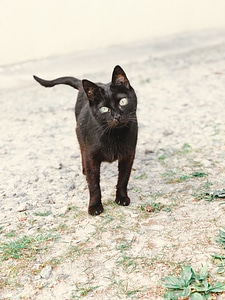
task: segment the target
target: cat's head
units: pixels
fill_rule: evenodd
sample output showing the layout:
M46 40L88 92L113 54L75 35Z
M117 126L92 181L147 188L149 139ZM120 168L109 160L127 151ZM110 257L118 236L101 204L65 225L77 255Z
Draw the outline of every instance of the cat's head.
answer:
M89 101L89 104L93 114L97 121L101 124L106 125L110 128L121 128L127 126L131 122L136 122L136 118L137 98L134 90L131 86L129 81L124 71L120 66L116 66L113 71L112 76L112 81L108 84L97 84L85 79L82 81L83 87Z

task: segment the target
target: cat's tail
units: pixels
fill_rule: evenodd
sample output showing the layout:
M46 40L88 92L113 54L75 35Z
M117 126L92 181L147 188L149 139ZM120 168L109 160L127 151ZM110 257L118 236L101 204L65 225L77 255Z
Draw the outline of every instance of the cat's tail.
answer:
M59 84L63 84L68 85L74 88L80 90L78 89L82 88L82 81L76 78L72 77L62 77L52 80L45 80L38 77L34 75L33 74L33 78L40 84L45 87L52 87Z

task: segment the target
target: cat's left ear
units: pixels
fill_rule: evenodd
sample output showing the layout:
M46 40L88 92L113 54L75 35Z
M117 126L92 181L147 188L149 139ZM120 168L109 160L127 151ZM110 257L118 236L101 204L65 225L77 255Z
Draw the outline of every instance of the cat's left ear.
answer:
M125 73L122 68L119 65L115 66L115 67L113 71L112 78L112 84L116 86L125 86L127 88L131 87L130 86L129 80L128 79Z
M88 98L91 102L93 102L95 98L99 93L99 89L97 85L94 83L88 80L84 79L83 78L82 83L83 87L86 94Z

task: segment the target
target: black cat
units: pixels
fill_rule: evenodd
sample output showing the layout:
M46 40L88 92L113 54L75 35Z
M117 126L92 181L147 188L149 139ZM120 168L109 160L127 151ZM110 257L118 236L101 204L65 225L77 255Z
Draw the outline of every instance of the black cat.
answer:
M65 84L71 86L79 91L75 108L75 113L77 124L76 131L81 151L83 172L86 176L90 195L90 200L88 210L89 214L94 215L100 215L103 211L103 206L101 201L100 178L100 168L101 162L105 161L110 163L118 159L118 167L119 171L115 203L125 206L130 205L130 199L127 194L127 187L135 154L138 129L136 114L137 102L137 98L134 90L131 86L124 71L120 66L116 66L113 71L111 82L107 84L95 83L85 79L82 81L73 77L63 77L53 80L44 80L34 75L34 79L42 85L46 87L52 87L58 84Z

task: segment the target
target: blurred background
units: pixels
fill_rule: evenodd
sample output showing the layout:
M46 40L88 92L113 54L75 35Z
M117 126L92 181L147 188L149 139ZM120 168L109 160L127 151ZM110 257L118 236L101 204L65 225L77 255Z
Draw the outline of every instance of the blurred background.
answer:
M110 46L116 46L128 43L152 39L161 36L165 36L183 32L187 32L211 28L212 29L221 28L225 27L225 0L126 0L85 0L19 0L0 0L0 35L1 39L0 54L0 66L4 66L20 62L67 54L87 50L94 50Z

